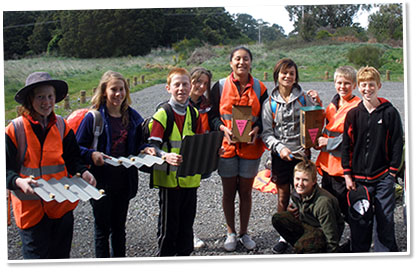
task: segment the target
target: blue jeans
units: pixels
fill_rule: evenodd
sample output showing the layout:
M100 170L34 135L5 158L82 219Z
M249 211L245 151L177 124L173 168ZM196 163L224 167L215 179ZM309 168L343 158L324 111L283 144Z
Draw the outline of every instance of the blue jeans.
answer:
M397 252L398 249L395 237L394 222L395 196L395 178L388 174L387 176L374 183L360 183L366 186L371 198L373 207L374 219L371 223L366 226L361 226L356 223L358 222L350 222L352 249L353 252L368 252L370 249L373 233L373 229L375 230L374 241L374 252Z
M69 258L70 256L71 246L73 234L73 225L74 219L72 210L60 218L58 219L50 219L46 214L39 223L34 226L27 229L19 229L19 233L22 241L22 253L24 259L52 259Z

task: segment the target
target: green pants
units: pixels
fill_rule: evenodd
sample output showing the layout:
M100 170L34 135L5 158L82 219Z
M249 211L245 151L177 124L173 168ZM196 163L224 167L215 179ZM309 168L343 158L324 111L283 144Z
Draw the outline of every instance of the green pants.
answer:
M320 228L316 228L307 224L302 222L294 217L289 211L285 211L278 213L274 214L272 218L272 223L274 227L283 238L294 247L295 252L299 254L308 253L325 253L327 250L327 245L326 238L323 232Z

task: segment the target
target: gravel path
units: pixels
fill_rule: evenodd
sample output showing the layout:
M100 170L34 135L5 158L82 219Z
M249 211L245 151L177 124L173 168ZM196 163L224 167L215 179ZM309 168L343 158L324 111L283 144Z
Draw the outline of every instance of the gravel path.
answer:
M253 205L249 228L249 233L257 244L257 248L249 252L239 244L235 253L226 253L223 249L223 243L226 232L226 227L221 205L222 189L220 178L217 173L213 173L209 179L203 180L198 191L198 202L197 213L194 228L197 235L207 243L205 248L193 252L194 256L238 255L255 254L272 254L271 248L275 243L278 237L277 233L271 225L271 218L277 204L277 195L263 193L253 190ZM126 226L127 234L127 257L155 257L157 246L156 234L158 211L158 190L148 188L149 175L139 172L140 182L137 196L131 200ZM93 219L90 204L86 202L80 202L74 213L75 217L73 244L71 258L94 258ZM143 117L149 116L154 112L156 104L169 98L163 83L132 94L133 107L138 110ZM404 99L403 83L384 82L381 92L381 96L388 98L400 111L403 121L405 112L403 103ZM13 221L12 225L7 228L8 250L8 260L14 260L22 259L20 248L21 244L17 229ZM398 201L395 214L397 240L400 251L407 251L407 236L401 201ZM325 82L301 83L304 90L313 89L318 90L319 94L325 105L328 105L335 92L333 83ZM267 157L266 152L259 167L262 168ZM265 83L270 91L272 89L273 83ZM343 240L347 238L349 234L346 227ZM236 211L238 211L238 202L236 201ZM291 254L293 250L289 249L287 253Z

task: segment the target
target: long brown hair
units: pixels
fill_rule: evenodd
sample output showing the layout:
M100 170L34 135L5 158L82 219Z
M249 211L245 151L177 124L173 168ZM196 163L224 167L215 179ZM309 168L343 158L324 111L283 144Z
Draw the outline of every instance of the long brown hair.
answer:
M128 84L125 78L120 73L109 70L109 71L105 72L102 77L97 88L96 89L94 94L91 100L92 108L98 110L100 106L106 103L106 96L104 95L108 84L112 79L117 79L123 81L126 94L125 99L122 103L120 111L122 116L122 122L123 126L127 127L129 123L129 114L128 109L131 103L130 93Z

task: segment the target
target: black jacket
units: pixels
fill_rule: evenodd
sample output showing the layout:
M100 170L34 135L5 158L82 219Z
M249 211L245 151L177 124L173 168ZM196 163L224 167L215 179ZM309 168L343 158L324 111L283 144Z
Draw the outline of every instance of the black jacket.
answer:
M372 182L377 181L390 173L396 174L402 162L403 148L403 133L402 122L399 113L390 102L383 98L379 98L381 104L371 113L369 113L362 102L356 107L352 109L348 112L345 120L342 147L342 166L345 174L351 175L355 181Z

